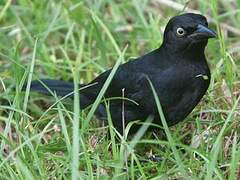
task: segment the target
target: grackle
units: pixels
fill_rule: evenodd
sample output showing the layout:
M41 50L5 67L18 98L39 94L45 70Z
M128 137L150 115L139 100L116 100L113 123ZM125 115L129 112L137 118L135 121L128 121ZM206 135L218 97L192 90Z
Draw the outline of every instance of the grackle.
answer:
M151 87L147 78L151 81L156 91L161 103L166 120L169 126L173 125L181 121L191 112L201 99L208 88L210 81L210 72L204 52L206 46L209 38L217 37L214 31L208 28L208 23L205 17L199 14L189 13L176 16L170 19L165 29L162 45L158 48L142 56L119 66L111 82L104 95L105 98L118 97L122 97L122 89L124 89L124 97L137 102L137 104L124 99L124 113L122 111L122 99L115 100L111 100L109 107L113 123L115 127L118 131L122 132L122 120L124 115L125 123L135 120L144 120L151 114L154 118L154 123L161 124L161 122ZM90 105L94 102L110 73L111 69L102 73L88 84L96 84L80 91L80 107L83 109ZM67 82L59 80L43 79L42 82L52 91L60 96L64 96L74 91L74 86L72 82ZM38 81L31 82L31 89L46 94L50 94L48 90ZM103 119L107 116L105 104L101 103L96 110L96 114ZM81 88L86 85L80 85Z

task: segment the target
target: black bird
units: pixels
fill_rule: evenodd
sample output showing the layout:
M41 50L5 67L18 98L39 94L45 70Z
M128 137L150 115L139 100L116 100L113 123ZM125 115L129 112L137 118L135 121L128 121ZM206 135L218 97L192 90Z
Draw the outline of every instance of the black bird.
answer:
M122 89L125 89L125 97L138 103L138 105L125 99L124 104L124 113L126 124L131 121L136 120L144 120L150 115L154 115L154 123L161 124L161 122L153 94L147 76L152 83L160 100L164 113L168 125L173 125L181 121L191 112L201 99L208 88L210 81L210 72L204 52L206 46L209 38L217 37L214 31L208 28L208 23L205 17L199 14L187 13L171 18L166 27L164 33L163 43L160 47L147 54L119 66L104 96L105 98L118 97L122 97ZM80 97L81 109L85 108L94 102L111 71L111 69L101 74L89 84L96 83L96 84L80 91ZM56 80L45 79L41 81L59 96L63 96L73 91L74 87L73 83ZM122 132L122 100L110 100L110 111L115 128ZM33 81L31 85L31 89L42 93L49 94L49 91L38 81ZM104 103L99 105L96 114L102 118L106 118L106 111ZM80 85L82 88L84 85Z

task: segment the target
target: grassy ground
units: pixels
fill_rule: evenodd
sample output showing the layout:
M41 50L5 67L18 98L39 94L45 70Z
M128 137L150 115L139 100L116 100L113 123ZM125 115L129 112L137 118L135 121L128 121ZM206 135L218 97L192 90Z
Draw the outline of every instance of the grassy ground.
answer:
M209 1L202 0L190 1L179 0L175 1L147 0L50 0L1 0L0 5L0 151L0 179L113 179L188 179L240 179L240 108L238 103L240 92L240 55L239 32L240 26L240 1L213 0ZM121 137L110 127L102 127L96 120L92 113L97 102L89 110L79 111L77 92L74 101L69 100L61 101L56 97L48 97L36 94L22 93L21 89L24 81L29 82L33 79L50 78L69 80L74 80L75 84L90 81L98 74L111 67L127 60L131 57L139 56L159 46L162 40L162 31L169 18L177 14L185 6L197 10L210 17L212 22L211 26L217 30L219 38L214 40L210 40L206 53L211 67L212 77L210 88L201 102L184 121L169 129L165 126L161 132L165 131L167 138L163 138L160 133L148 133L142 137L145 130L144 126L135 137Z

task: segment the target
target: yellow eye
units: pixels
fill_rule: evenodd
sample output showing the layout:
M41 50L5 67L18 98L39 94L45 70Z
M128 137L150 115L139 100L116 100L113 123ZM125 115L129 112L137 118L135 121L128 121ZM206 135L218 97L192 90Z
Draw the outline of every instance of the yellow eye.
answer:
M177 36L182 37L185 35L185 30L182 28L181 27L177 28L177 32L176 30Z

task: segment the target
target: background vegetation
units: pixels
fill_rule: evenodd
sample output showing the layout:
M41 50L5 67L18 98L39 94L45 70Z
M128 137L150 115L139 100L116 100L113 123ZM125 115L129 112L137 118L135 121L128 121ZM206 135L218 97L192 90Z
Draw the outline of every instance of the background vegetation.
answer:
M184 0L73 0L0 0L0 7L0 153L0 179L118 179L187 179L187 177L194 179L240 179L240 173L240 109L239 105L240 85L239 79L240 71L240 43L239 39L240 31L240 0L227 0L192 0L188 1ZM90 81L100 73L113 66L117 67L120 62L125 62L131 57L139 56L159 46L162 40L162 33L169 18L182 12L198 11L208 17L210 24L218 33L218 39L210 40L206 52L212 75L210 88L202 101L186 120L173 127L168 131L167 127L157 132L148 133L142 137L145 128L141 129L135 137L121 137L112 128L101 126L93 115L94 105L91 110L79 111L77 93L74 101L68 100L61 101L56 97L48 97L21 91L24 82L29 82L33 79L48 78L62 79L81 83ZM167 138L160 134L165 131Z

